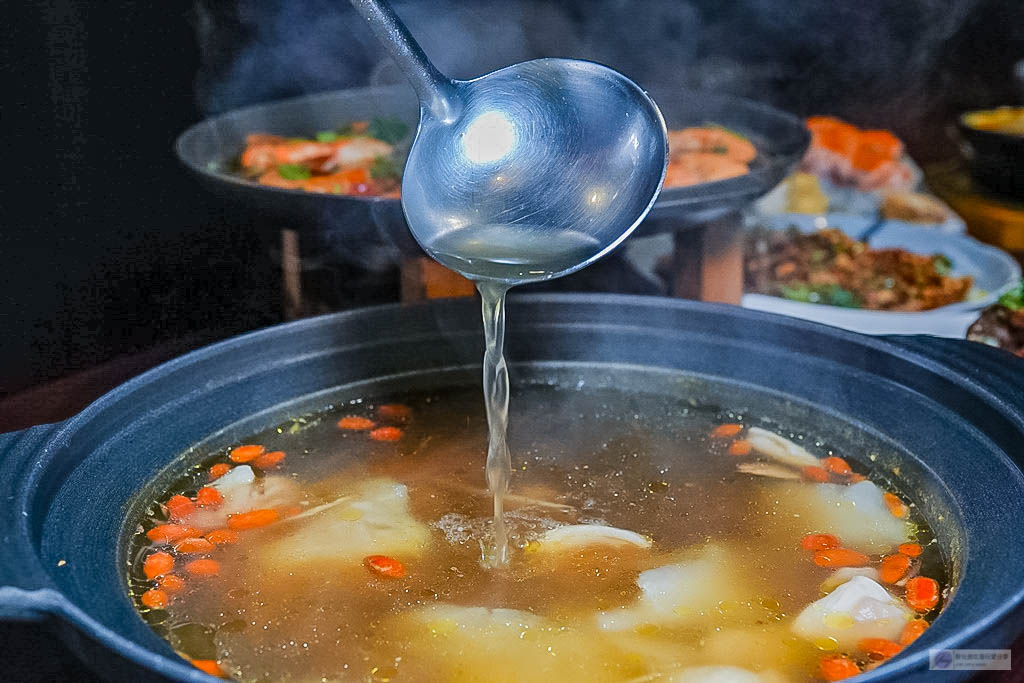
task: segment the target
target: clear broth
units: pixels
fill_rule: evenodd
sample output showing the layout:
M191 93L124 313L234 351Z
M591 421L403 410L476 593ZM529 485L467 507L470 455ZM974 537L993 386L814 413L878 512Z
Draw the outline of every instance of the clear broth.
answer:
M813 564L799 546L800 524L781 514L773 491L795 484L741 474L725 440L708 436L723 421L773 427L760 417L669 396L606 388L530 385L517 388L510 429L512 486L505 503L510 562L493 569L487 551L494 546L493 504L481 472L489 434L478 388L354 401L289 421L244 440L288 453L283 463L268 476L291 478L301 492L298 508L306 510L334 501L368 479L387 478L408 486L409 513L430 529L424 552L403 559L408 575L399 579L376 576L357 561L265 562L261 550L288 536L301 520L243 532L238 543L220 546L209 555L220 563L220 576L190 579L165 609L149 609L137 601L155 584L143 575L143 560L153 549L144 532L166 520L164 507L152 503L142 516L127 557L130 589L143 617L187 659L216 659L224 673L241 680L390 681L649 680L694 665L732 665L779 672L787 680L818 680L817 662L830 649L795 638L787 628L794 615L821 595L819 585L831 571ZM723 548L729 563L750 584L742 599L724 599L684 625L640 627L609 637L594 633L594 614L633 604L638 597L637 574L710 546ZM534 551L540 534L565 523L600 523L631 530L654 540L652 549L597 547L550 557ZM488 645L494 628L465 639L465 625L447 614L448 605L521 610L544 623L515 624L515 614L501 623L522 632L509 648ZM342 416L361 415L383 425L378 407L396 400L411 408L411 419L390 421L403 431L398 442L373 441L365 431L342 431L335 425ZM212 464L227 462L228 448L207 453L159 495L160 502L177 493L194 496ZM911 507L917 542L924 546L921 570L946 585L942 554L916 508ZM820 457L832 453L824 439L785 432ZM863 452L843 452L855 467ZM175 574L188 559L178 557Z

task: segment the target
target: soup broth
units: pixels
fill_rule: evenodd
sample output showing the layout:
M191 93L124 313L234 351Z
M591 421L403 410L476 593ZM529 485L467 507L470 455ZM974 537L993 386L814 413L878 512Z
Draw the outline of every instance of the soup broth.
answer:
M728 681L835 680L878 665L918 635L940 608L946 583L942 553L915 506L857 463L869 462L866 449L837 451L825 434L798 432L765 416L665 395L586 385L528 384L517 388L510 428L512 483L503 505L510 561L495 568L493 502L482 473L489 432L478 388L350 401L288 421L224 449L189 455L187 469L142 510L126 555L129 589L144 619L180 653L204 670L242 680L341 681L701 681L718 674Z

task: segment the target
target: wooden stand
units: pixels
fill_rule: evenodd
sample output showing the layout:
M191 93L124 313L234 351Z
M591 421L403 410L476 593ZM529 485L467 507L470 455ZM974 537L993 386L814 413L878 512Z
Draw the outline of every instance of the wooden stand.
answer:
M298 233L294 230L288 229L281 229L281 255L283 310L283 318L287 321L297 319L304 314L304 306L302 290L301 265L301 258Z
M699 227L675 233L671 271L673 275L669 285L669 294L674 297L721 303L739 304L743 293L743 234L742 217L738 212Z
M669 271L669 294L674 297L724 303L739 304L743 290L743 238L742 215L735 213L704 225L676 232ZM456 297L472 297L476 292L472 282L425 256L404 258L401 268L401 300L407 302ZM300 249L298 233L292 229L281 230L281 250L283 313L285 320L293 320L309 313L303 297Z
M743 293L743 234L742 215L737 212L712 222L676 233L670 269L669 294L674 297L722 303L739 304ZM475 290L471 282L424 256L407 258L402 264L402 301L418 301L426 299L472 296Z

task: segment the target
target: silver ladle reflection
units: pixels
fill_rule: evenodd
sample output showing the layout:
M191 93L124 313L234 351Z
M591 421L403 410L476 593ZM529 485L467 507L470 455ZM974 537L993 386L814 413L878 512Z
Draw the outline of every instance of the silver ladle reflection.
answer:
M451 80L435 69L389 6L380 0L351 0L413 84L421 104L420 122L404 172L401 201L411 232L424 249L442 263L474 279L514 283L557 277L580 269L611 251L639 224L657 198L668 161L665 124L655 103L631 80L609 68L591 62L565 59L541 59L514 65L468 81Z

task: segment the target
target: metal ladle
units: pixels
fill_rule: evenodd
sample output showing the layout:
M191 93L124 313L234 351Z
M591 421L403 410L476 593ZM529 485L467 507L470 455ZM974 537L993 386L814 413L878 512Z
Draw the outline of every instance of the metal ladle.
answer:
M414 86L421 105L419 126L406 163L402 186L402 205L413 236L432 257L469 277L512 284L561 276L584 267L613 250L635 229L655 202L664 178L667 160L667 134L661 113L650 97L630 79L607 67L587 61L549 58L523 62L471 80L453 80L438 72L389 5L382 0L350 0Z

